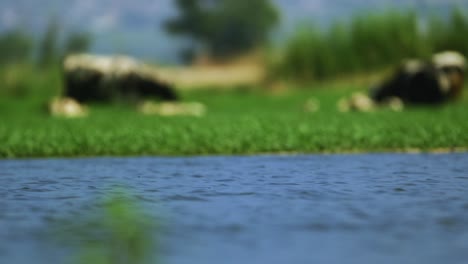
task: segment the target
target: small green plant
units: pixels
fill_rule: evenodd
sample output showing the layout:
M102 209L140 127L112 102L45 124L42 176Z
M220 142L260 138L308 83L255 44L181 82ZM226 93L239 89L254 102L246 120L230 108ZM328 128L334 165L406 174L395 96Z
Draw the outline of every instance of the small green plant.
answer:
M151 223L149 218L140 211L137 204L129 195L122 191L118 191L107 198L102 206L102 210L96 214L98 218L83 222L83 230L80 229L78 236L81 236L82 244L77 256L75 263L82 264L128 264L155 263L154 256L154 249L155 245L151 236L154 223Z

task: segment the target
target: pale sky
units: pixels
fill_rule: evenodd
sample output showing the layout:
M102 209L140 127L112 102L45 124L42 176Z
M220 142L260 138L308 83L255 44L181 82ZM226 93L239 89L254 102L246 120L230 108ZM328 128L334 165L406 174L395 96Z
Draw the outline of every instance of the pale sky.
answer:
M181 45L172 37L167 35L161 26L165 20L177 13L172 4L172 0L0 0L0 31L14 28L19 26L37 36L43 33L44 29L52 15L56 15L60 22L60 26L65 30L72 28L92 32L94 37L93 49L98 52L122 52L137 56L153 56L164 61L171 61ZM271 0L278 5L282 13L282 23L278 30L282 34L293 31L299 21L312 20L320 25L325 24L337 19L345 19L354 13L382 10L390 6L398 6L421 7L432 12L440 12L448 9L451 3L457 3L468 8L468 0Z

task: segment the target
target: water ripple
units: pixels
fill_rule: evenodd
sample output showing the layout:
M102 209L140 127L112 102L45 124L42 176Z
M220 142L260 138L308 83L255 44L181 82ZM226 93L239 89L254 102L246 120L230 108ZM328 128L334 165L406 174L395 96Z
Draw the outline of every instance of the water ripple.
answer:
M468 153L434 155L388 154L267 156L235 157L195 157L173 158L154 157L136 158L108 158L21 160L0 160L0 237L0 263L51 263L47 259L66 256L67 249L59 247L48 251L50 245L44 234L56 220L68 215L79 216L100 208L102 198L120 188L128 188L137 201L160 221L158 214L164 211L166 222L161 224L167 228L161 242L170 254L164 256L166 263L399 263L409 264L464 263L468 257L466 246L468 242Z

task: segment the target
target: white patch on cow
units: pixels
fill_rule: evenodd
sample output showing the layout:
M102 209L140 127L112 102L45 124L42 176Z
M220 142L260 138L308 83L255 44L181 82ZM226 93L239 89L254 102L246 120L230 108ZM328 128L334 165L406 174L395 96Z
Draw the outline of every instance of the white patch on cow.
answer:
M403 66L404 72L411 74L417 73L423 69L425 65L421 60L414 59L410 59L403 62Z
M75 100L67 97L61 98L56 97L52 99L49 103L48 107L49 109L49 113L53 116L70 118L83 117L87 115L87 109Z
M116 79L133 74L147 78L159 82L169 82L159 76L157 67L148 65L128 56L120 55L108 56L102 55L80 54L74 54L66 57L63 63L63 68L67 74L73 73L81 70L99 73L107 77L105 79Z
M444 68L451 67L458 68L463 71L465 70L466 66L466 61L463 55L457 52L453 51L445 51L433 55L432 61L437 71L437 80L439 84L440 91L444 94L448 94L453 89L451 81L449 77L443 70Z
M432 58L432 61L436 68L441 69L439 68L448 67L458 67L463 70L466 68L466 61L463 55L457 52L453 51L444 51L446 52L442 52L434 54Z
M81 69L85 69L99 72L105 74L118 75L129 74L127 73L137 72L139 67L140 67L140 63L134 59L126 56L104 56L84 54L69 55L64 61L64 69L68 72L70 72Z
M372 111L375 109L376 105L372 99L368 96L366 94L359 92L357 92L352 94L350 98L343 98L338 101L337 106L338 110L341 112L358 111L367 112Z
M440 91L444 94L448 94L450 92L451 88L451 84L449 79L447 75L443 73L439 73L438 75L437 73L437 80L439 84Z

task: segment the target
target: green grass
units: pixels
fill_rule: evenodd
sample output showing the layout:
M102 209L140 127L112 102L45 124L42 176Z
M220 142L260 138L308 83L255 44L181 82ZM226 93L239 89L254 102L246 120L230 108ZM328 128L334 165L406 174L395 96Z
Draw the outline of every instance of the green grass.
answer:
M326 85L320 88L295 90L283 95L274 95L260 91L209 91L187 92L183 94L184 100L204 102L209 112L202 118L143 116L127 106L91 106L89 117L81 119L62 119L48 116L43 106L45 100L8 97L0 98L0 158L73 156L189 155L280 153L298 153L398 151L416 149L426 151L438 149L468 149L468 100L466 96L462 101L439 107L413 107L401 112L393 112L386 110L368 113L341 113L336 110L336 102L341 96L348 95L360 87L345 87L332 89ZM315 97L321 102L320 110L315 113L302 112L302 106L309 97Z

